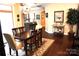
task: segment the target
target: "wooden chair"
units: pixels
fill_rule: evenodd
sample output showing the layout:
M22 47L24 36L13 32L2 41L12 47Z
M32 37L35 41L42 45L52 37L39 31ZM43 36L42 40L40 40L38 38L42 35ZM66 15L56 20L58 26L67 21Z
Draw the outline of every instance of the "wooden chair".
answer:
M25 28L23 27L19 27L20 34L24 32L25 32Z
M32 30L31 33L31 35L33 35L37 34L37 30Z
M19 35L24 32L25 32L25 28L23 27L19 27L17 28L13 28L12 31L14 36L17 36L19 33Z
M14 37L17 37L15 38L22 36L20 35L25 32L25 28L23 27L19 27L17 28L13 28L12 30ZM16 41L21 41L20 39L18 40L16 39Z
M35 51L36 47L36 35L32 35L32 36L28 38L24 41L24 45L26 46L25 50L26 52L29 51L31 55L34 49Z
M37 31L36 38L36 46L38 49L39 45L39 33Z
M14 40L13 36L9 35L11 34L4 33L4 37L6 38L7 42L8 42L10 55L11 55L11 49L15 50L16 52L16 56L18 56L18 49L21 49L22 47L22 43L21 42L17 42L20 44L17 45L15 40Z
M16 36L20 33L19 28L13 28L12 31L14 36Z
M36 35L36 48L40 47L39 46L39 39L38 41L39 36L37 32L37 30L33 30L32 32L31 30L31 35Z
M39 45L42 45L42 28L40 28L38 32L38 35Z

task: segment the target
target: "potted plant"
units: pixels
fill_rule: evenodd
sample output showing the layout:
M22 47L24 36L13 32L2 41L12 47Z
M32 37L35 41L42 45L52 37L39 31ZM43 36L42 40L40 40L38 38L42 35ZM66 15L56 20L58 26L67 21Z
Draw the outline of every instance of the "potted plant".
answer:
M67 22L69 25L70 29L69 34L72 33L74 34L73 30L73 26L76 24L77 24L79 16L78 14L79 14L78 10L76 9L74 9L70 8L67 15L67 20L68 18Z

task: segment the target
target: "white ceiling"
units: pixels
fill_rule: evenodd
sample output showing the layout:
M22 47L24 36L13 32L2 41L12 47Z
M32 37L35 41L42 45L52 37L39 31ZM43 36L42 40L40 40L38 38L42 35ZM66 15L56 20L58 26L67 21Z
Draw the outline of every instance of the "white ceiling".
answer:
M35 7L43 7L48 3L22 3L23 6L32 7L32 8Z

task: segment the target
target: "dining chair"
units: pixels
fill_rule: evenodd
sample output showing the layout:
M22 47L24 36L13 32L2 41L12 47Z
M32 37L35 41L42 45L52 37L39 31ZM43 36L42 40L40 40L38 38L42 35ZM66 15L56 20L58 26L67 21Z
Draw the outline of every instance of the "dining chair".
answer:
M32 32L31 30L31 35L36 35L36 48L40 47L39 46L39 39L38 41L39 36L37 32L37 30L33 30Z
M19 36L23 33L25 32L25 28L23 27L18 27L16 28L12 28L13 35L15 36Z
M39 34L37 30L36 39L36 47L39 48L40 47L39 44Z
M40 28L38 32L38 35L39 45L42 45L42 28Z
M11 56L11 49L15 50L16 52L16 56L18 56L18 50L22 48L23 46L21 42L18 42L18 44L16 44L16 41L15 41L13 36L9 34L5 33L3 34L7 41L9 46L9 52Z
M20 34L24 32L25 32L25 28L23 27L19 27Z
M31 30L31 35L33 35L37 33L37 30Z
M13 35L16 36L20 33L19 28L12 28Z
M15 38L21 37L21 35L24 31L25 30L24 27L18 27L16 28L12 28L12 30L14 38L17 37ZM16 38L16 41L21 41L20 39L18 40Z
M31 36L24 41L24 45L26 46L25 50L30 52L30 54L32 54L36 48L36 35L33 35Z

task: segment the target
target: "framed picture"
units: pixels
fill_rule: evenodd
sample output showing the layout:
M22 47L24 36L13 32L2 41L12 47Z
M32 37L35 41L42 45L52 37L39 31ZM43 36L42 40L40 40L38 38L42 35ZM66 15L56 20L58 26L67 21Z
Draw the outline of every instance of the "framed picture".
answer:
M64 19L64 11L54 11L54 22L59 23L63 23Z
M40 15L38 13L36 16L36 19L40 20Z

